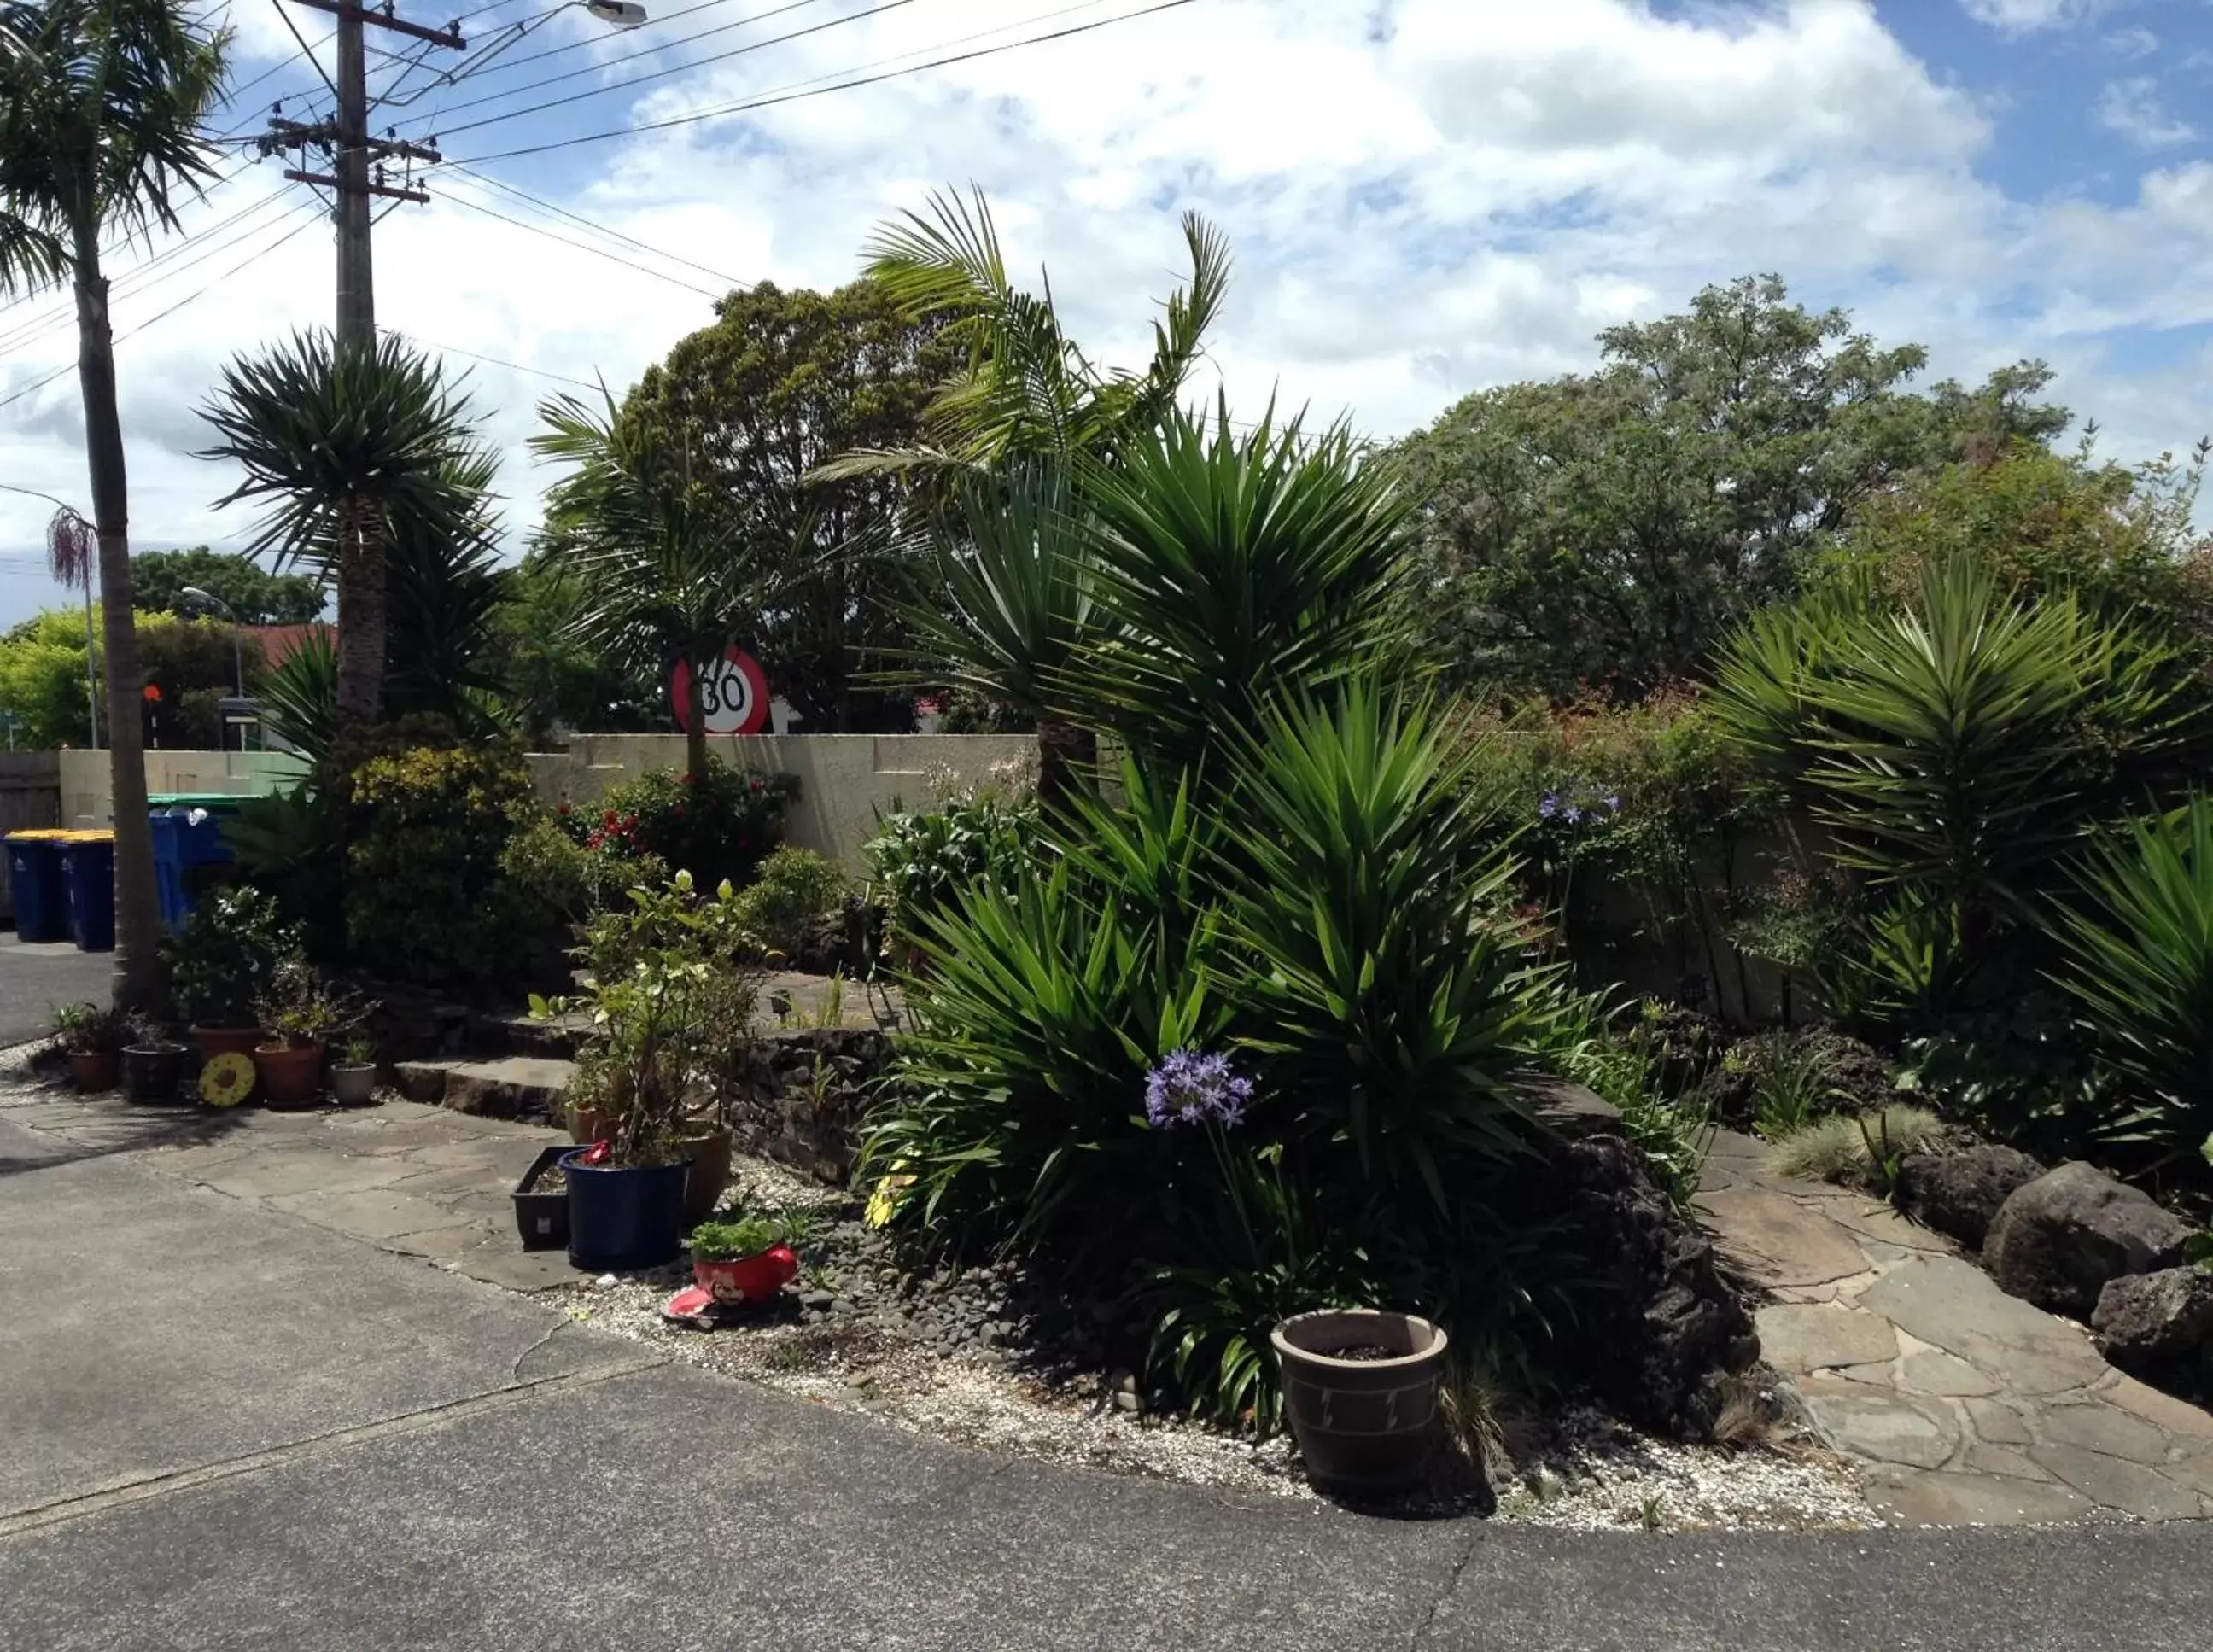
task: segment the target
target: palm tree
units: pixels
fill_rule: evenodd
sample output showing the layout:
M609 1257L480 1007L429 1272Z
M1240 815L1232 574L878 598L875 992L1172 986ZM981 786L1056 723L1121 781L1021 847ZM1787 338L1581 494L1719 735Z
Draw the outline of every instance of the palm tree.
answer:
M115 1002L132 1009L149 1006L159 991L161 922L147 808L128 542L128 491L101 250L103 235L143 241L179 226L174 201L180 192L200 192L215 171L201 125L221 94L228 34L209 28L173 0L0 0L0 290L15 293L67 280L75 287L79 335L79 375L103 607L116 868Z
M911 448L857 450L814 472L822 480L897 469L924 481L915 497L931 518L911 527L909 541L926 547L933 588L911 614L936 656L916 677L945 676L1015 706L1037 728L1039 799L1051 807L1096 756L1093 732L1065 719L1043 690L1080 650L1096 642L1082 535L1064 520L1085 514L1093 479L1113 472L1131 444L1173 416L1227 292L1231 263L1227 238L1196 212L1181 220L1192 269L1187 284L1167 300L1150 359L1142 371L1101 370L1061 328L1047 279L1041 296L1020 290L1009 278L986 197L980 192L933 194L926 209L881 227L865 248L866 271L918 320L943 319L948 337L966 346L967 366L941 388L924 414L924 443Z
M686 723L688 771L703 773L708 755L704 692L708 672L789 579L769 571L747 523L715 487L713 466L680 433L672 437L645 421L623 421L613 399L602 386L603 411L565 394L540 405L545 430L530 440L540 458L573 467L548 492L545 553L549 564L572 575L583 596L576 625L579 637L610 649L676 655L691 663Z
M249 553L273 551L279 564L305 559L331 572L338 593L338 716L341 728L372 722L381 715L387 653L387 555L397 535L480 535L483 504L492 471L470 424L468 400L448 387L442 367L396 337L385 335L373 346L340 343L319 330L227 367L216 395L200 411L221 438L200 457L235 460L247 478L218 503L264 499L271 503L247 547Z

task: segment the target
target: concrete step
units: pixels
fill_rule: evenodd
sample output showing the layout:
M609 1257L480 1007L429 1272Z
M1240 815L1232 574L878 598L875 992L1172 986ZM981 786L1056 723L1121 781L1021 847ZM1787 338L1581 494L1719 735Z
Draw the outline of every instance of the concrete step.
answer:
M576 1069L571 1060L544 1056L510 1056L488 1059L399 1063L394 1070L397 1087L412 1100L442 1106L452 1111L489 1117L559 1124L564 1119L565 1093Z
M547 1021L538 1021L523 1013L497 1013L476 1016L471 1029L471 1052L481 1058L518 1056L571 1060L592 1032L590 1014L579 1009Z

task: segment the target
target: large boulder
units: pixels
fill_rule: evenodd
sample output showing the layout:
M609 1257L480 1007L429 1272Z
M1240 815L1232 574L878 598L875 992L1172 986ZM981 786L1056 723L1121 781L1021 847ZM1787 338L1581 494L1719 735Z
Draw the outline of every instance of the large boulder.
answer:
M1983 1251L1983 1264L2003 1290L2051 1311L2087 1320L2096 1308L2101 1289L2112 1279L2173 1266L2193 1230L2142 1192L2085 1163L2071 1162L2016 1189L2005 1201L1989 1228Z
M1553 1086L1539 1113L1551 1129L1544 1166L1522 1184L1539 1218L1556 1222L1558 1247L1572 1247L1583 1285L1574 1323L1560 1326L1568 1365L1616 1411L1646 1427L1698 1437L1709 1435L1728 1389L1723 1379L1755 1361L1759 1344L1745 1308L1720 1273L1710 1238L1677 1210L1653 1181L1635 1149L1621 1137L1618 1114L1576 1086Z
M2045 1167L2030 1155L2003 1145L1977 1145L1957 1152L1917 1153L1903 1160L1899 1174L1899 1200L1906 1213L1923 1225L1955 1239L1972 1250L1980 1250L2000 1209L2015 1191L2045 1174Z
M2100 1347L2112 1364L2160 1386L2200 1388L2213 1374L2213 1271L2194 1265L2119 1277L2108 1282L2101 1291L2091 1322Z

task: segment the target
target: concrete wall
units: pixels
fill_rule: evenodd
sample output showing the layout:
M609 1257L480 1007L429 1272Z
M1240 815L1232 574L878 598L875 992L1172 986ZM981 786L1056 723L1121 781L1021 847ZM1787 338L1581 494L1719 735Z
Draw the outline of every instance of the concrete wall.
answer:
M303 771L303 760L291 753L159 750L144 753L149 793L196 792L252 794L271 792ZM73 749L60 752L61 813L64 822L73 827L106 826L113 823L109 753L104 750Z
M800 795L788 823L787 843L826 854L858 871L861 845L875 834L877 811L928 806L935 783L948 776L961 784L987 782L995 765L1022 765L1034 757L1035 743L1030 735L802 735L723 737L710 742L716 757L741 767L794 773L801 782ZM550 802L592 803L610 786L655 768L683 767L686 741L675 735L577 735L566 753L529 756L537 791Z

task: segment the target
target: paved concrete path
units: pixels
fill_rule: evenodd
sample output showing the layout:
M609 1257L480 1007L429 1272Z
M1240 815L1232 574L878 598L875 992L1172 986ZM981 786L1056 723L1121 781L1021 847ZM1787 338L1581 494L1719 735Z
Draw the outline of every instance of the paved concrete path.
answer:
M113 953L85 953L67 942L29 943L20 941L12 931L0 931L0 1048L42 1037L49 1031L52 1009L64 1003L88 1001L107 1003L110 997L113 961Z
M266 1196L237 1197L155 1167L166 1149L99 1151L23 1122L22 1109L0 1112L0 1369L12 1448L0 1458L0 1638L14 1652L546 1652L728 1649L731 1652L1024 1652L1512 1647L1519 1651L1756 1652L2154 1652L2201 1646L2213 1612L2213 1527L2183 1525L1690 1539L1371 1521L1318 1506L1236 1500L1184 1486L1083 1475L968 1452L738 1384L577 1326L547 1298L520 1296L359 1241Z
M1701 1201L1726 1254L1775 1298L1755 1316L1765 1356L1795 1380L1809 1411L1834 1445L1863 1462L1862 1483L1872 1505L1899 1524L2020 1524L2109 1516L2166 1521L2213 1515L2213 1416L2137 1381L2107 1365L2081 1327L2006 1295L1949 1241L1856 1190L1772 1178L1765 1172L1768 1149L1751 1137L1726 1132L1715 1144Z

